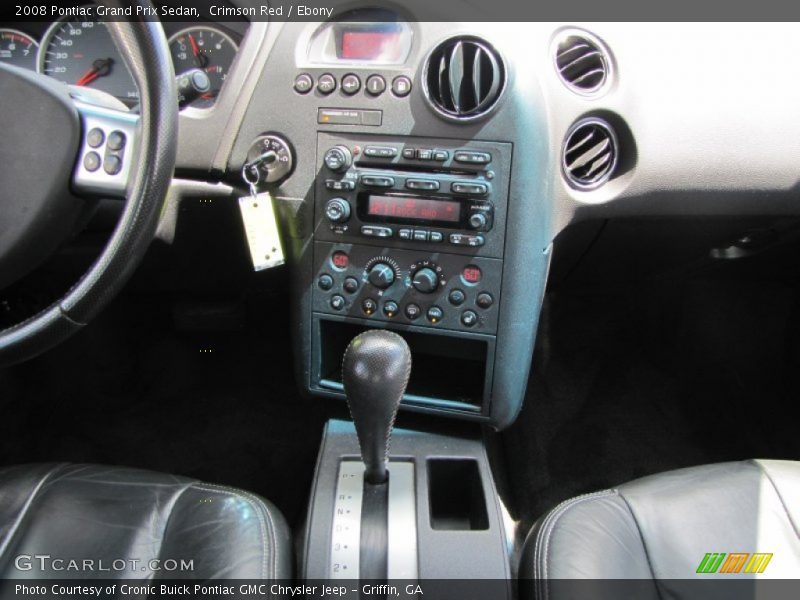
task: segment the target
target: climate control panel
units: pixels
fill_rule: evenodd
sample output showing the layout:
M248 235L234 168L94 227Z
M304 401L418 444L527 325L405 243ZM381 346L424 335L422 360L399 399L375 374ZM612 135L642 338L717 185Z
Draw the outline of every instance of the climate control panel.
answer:
M502 261L491 258L444 253L432 254L411 250L373 246L316 242L314 249L314 276L312 298L313 311L317 313L339 315L399 324L495 334L501 297Z

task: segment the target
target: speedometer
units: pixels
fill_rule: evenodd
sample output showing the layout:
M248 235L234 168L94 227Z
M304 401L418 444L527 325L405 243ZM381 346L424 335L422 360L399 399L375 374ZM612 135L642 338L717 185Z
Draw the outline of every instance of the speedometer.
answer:
M36 60L38 48L38 43L31 36L16 30L4 28L0 30L0 61L9 64L33 70L36 70Z
M176 74L180 74L190 69L201 68L208 74L211 85L210 91L196 99L191 105L196 108L207 108L213 105L221 89L236 55L238 47L232 38L218 29L206 26L196 26L181 31L169 38L169 45Z
M39 53L39 71L70 85L86 86L109 93L130 106L138 103L139 93L132 77L120 55L106 26L102 21L83 21L73 18L56 21L46 32Z

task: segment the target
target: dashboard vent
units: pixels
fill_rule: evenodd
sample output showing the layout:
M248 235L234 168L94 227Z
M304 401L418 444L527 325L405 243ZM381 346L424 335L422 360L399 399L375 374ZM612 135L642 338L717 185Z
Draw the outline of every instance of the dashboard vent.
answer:
M486 42L477 37L458 37L446 40L434 49L426 62L423 77L425 96L439 113L449 118L460 120L470 120L478 118L489 112L497 103L504 89L506 80L506 72L503 61L496 51Z
M613 173L617 163L618 151L617 139L613 130L605 121L595 118L587 118L579 121L569 130L565 140L562 159L562 165L565 176L574 187L586 190L595 188L606 182Z
M560 42L557 48L556 59L556 65L559 75L564 83L570 88L580 93L588 94L595 92L603 87L608 78L609 72L609 62L605 53L599 44L584 36L578 35L569 35Z

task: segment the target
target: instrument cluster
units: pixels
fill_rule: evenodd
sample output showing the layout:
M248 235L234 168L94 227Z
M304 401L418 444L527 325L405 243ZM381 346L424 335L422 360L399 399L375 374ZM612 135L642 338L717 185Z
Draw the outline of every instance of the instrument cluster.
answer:
M40 72L70 85L90 88L110 94L131 108L138 104L139 92L102 19L88 20L73 17L60 19L51 23L16 24L13 28L0 26L0 62ZM167 37L176 75L200 69L206 73L210 84L208 90L184 105L197 109L207 109L213 107L235 59L247 26L247 22L205 23L184 24L166 21L163 25Z

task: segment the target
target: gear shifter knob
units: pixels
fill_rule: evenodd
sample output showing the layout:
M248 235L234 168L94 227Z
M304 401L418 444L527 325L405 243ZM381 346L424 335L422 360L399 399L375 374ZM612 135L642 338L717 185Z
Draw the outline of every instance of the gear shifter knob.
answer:
M355 426L365 467L365 479L368 483L379 484L387 480L387 462L391 432L400 402L407 386L411 370L411 353L405 340L397 334L383 330L369 330L353 338L345 351L343 361L343 382L347 400Z

